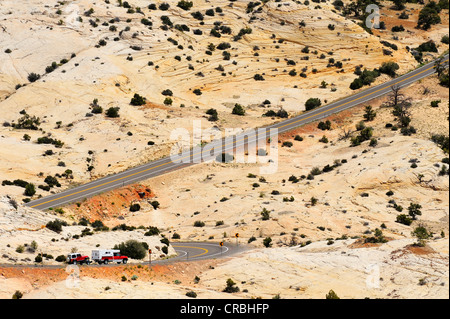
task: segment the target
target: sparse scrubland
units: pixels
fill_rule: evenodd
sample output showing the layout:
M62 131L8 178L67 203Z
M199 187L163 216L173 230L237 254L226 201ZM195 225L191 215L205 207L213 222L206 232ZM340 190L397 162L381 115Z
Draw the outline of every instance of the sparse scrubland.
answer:
M0 4L0 42L5 45L0 52L0 107L2 111L0 162L0 264L62 264L62 256L72 251L87 251L105 245L129 250L139 260L150 246L163 259L175 252L169 243L180 240L237 242L233 235L240 233L239 243L253 250L231 258L191 263L168 266L160 273L135 265L101 274L86 270L81 285L87 289L65 290L62 274L38 282L33 277L5 269L0 277L0 297L5 298L49 297L88 298L114 297L174 298L448 298L449 170L448 118L449 114L448 70L438 68L438 74L403 89L393 87L390 95L279 136L278 172L266 175L259 173L260 164L237 164L226 160L201 164L42 213L22 206L24 202L168 155L175 142L170 140L170 132L178 127L192 131L192 120L201 120L203 128L248 128L262 126L323 105L371 85L384 82L448 51L448 0L423 4L413 1L381 1L382 28L374 31L363 26L365 1L172 1L156 2L79 1L79 15L72 19L69 3L32 1L26 6L11 6L10 2ZM368 267L375 265L379 268L379 288L367 287Z

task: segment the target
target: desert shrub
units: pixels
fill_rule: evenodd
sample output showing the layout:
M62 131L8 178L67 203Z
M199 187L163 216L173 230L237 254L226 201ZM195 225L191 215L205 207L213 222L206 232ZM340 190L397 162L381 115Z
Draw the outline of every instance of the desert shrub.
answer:
M193 6L193 2L189 1L182 0L178 2L177 6L186 11L190 10Z
M166 99L165 97L164 103L163 101L164 105L169 105L169 106L173 104L173 102L172 98L168 97Z
M151 226L149 228L148 226L148 231L143 235L148 236L153 236L161 234L160 233L160 231L157 227Z
M223 292L230 293L235 293L240 291L239 287L237 287L235 282L230 278L226 280L226 287L223 291Z
M385 74L386 74L392 77L395 77L396 73L396 72L399 68L399 65L396 63L391 61L389 62L383 62L382 66L379 68L379 72Z
M146 255L146 250L147 252L146 246L141 242L136 241L138 240L128 240L128 241L120 243L120 244L114 246L114 249L119 249L121 254L133 259L143 259Z
M26 185L24 195L27 196L31 197L31 196L35 195L36 192L34 184L29 183L29 184Z
M167 11L170 7L171 6L167 3L161 3L158 8L159 8L159 10L163 11Z
M193 92L194 94L198 96L202 95L202 93L200 89L195 89Z
M131 207L129 208L130 212L135 212L140 210L141 208L140 204L136 203L133 204L129 206Z
M64 221L57 219L53 220L55 221L50 221L46 224L46 228L47 228L55 232L59 233L62 231L62 227L64 226L68 226L68 224Z
M120 108L118 107L111 107L106 110L105 115L110 118L118 118L120 116L119 113Z
M17 290L16 290L12 297L12 299L21 299L23 297L23 293L21 291Z
M449 141L449 136L447 136L439 134L433 134L431 138L431 140L435 143L447 154L449 153L450 142Z
M55 260L55 261L60 262L66 262L67 258L66 260L66 256L62 255L60 255L56 257Z
M435 7L436 3L432 1L424 7L419 13L419 16L417 24L417 28L424 29L422 30L427 30L431 28L431 26L437 24L441 23L441 19L439 15L439 9ZM430 3L435 3L433 7L433 4Z
M318 128L322 130L331 130L331 121L327 120L326 122L322 122L322 121L318 123Z
M245 114L245 110L242 105L238 104L235 104L235 106L232 111L232 114L242 116L246 115Z
M138 94L136 93L135 93L133 98L131 99L130 104L136 106L144 105L146 103L146 99Z
M441 100L435 100L431 101L431 107L438 107L441 102Z
M397 214L396 221L398 223L400 223L408 226L411 225L412 221L412 219L411 218L404 214L399 214L398 216Z
M417 238L417 242L416 245L422 247L424 247L426 243L426 240L432 237L432 233L427 230L423 225L419 225L421 226L416 227L412 233L413 236Z
M401 32L405 31L405 28L401 25L397 26L392 27L391 31L394 32Z
M32 83L35 82L40 79L41 76L38 74L34 73L30 73L28 76L28 81Z
M318 98L309 98L305 103L306 110L308 111L318 107L322 104L320 99Z
M197 294L193 291L188 291L186 294L186 296L192 298L196 298L197 296Z
M192 17L198 20L203 21L204 19L204 17L202 13L198 11L196 12L191 13Z
M260 74L255 74L254 76L254 80L257 81L263 81L265 80L263 76Z
M418 52L434 52L434 53L438 52L438 50L436 44L433 40L429 40L429 41L423 43L418 46L417 49Z
M283 109L281 109L276 112L272 110L270 110L264 114L263 115L263 116L268 117L275 117L284 118L288 118L289 116L288 112Z
M441 42L448 45L449 43L449 35L444 35L443 37L442 35Z
M332 290L331 289L328 293L327 295L326 293L326 299L340 299L336 293Z
M60 187L61 185L57 179L57 178L50 175L48 175L44 180L45 183L50 187L55 187L53 186Z
M270 218L270 211L268 211L265 207L261 213L262 217L262 220L269 220Z
M168 246L170 245L170 241L166 238L165 237L161 239L160 242Z
M204 227L205 225L205 223L201 221L195 221L194 223L194 227Z
M39 118L35 116L31 116L27 114L25 114L20 118L18 119L18 123L14 124L13 122L12 126L13 128L18 129L38 130L41 123L40 122L40 118Z
M270 248L272 245L272 239L270 237L266 237L263 241L263 245L267 248Z
M37 139L37 143L40 144L51 144L58 148L60 148L65 144L62 141L51 138L44 136L46 137L41 137Z

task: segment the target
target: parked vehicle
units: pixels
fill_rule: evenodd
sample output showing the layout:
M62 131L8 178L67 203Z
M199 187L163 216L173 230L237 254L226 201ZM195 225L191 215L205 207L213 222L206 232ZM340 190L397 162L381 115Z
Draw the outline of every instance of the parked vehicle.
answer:
M92 253L92 260L100 264L117 263L119 263L126 264L128 260L128 257L120 254L120 250L106 249L104 250L93 250Z
M67 255L67 262L70 264L90 264L91 262L89 256L84 256L79 253L72 253Z

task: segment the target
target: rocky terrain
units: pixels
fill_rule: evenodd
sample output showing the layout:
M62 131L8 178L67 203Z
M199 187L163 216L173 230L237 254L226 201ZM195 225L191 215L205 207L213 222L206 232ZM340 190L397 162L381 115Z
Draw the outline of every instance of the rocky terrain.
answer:
M356 18L346 17L331 2L281 2L271 1L257 4L245 1L194 1L190 11L179 8L176 1L154 3L150 10L148 1L133 1L127 6L107 1L52 2L35 0L18 7L13 1L1 1L0 103L2 111L0 180L22 179L37 186L36 196L46 196L49 190L37 187L45 184L44 177L70 173L58 182L65 187L119 171L168 154L175 143L170 137L175 128L185 128L192 133L194 120L200 120L203 128L245 128L262 126L271 122L273 118L261 116L268 111L283 109L292 115L303 111L305 100L318 95L324 101L336 100L351 93L349 85L357 76L353 73L358 65L371 70L388 61L395 61L399 66L397 73L401 74L416 66L417 62L407 50L431 39L437 42L438 53L424 53L424 60L428 60L449 48L439 40L448 33L448 14L442 13L442 22L426 32L415 29L408 24L404 32L390 32L391 27L406 20L393 19L398 12L389 9L389 3L382 8L382 18L386 17L386 29L370 34L360 27ZM37 130L15 125L28 116L38 118ZM21 197L22 192L20 188L3 185L2 192ZM420 5L408 5L411 21L416 20ZM218 121L210 122L205 112L210 109L218 110ZM246 116L231 115L235 104L243 105ZM135 93L146 99L143 105L130 105ZM109 108L118 108L118 117L107 117ZM384 41L396 46L397 50L387 47ZM375 82L384 81L389 77L382 75ZM261 75L264 81L255 80L256 75Z
M150 10L148 1L130 1L131 9L110 1L47 2L34 0L21 7L5 0L0 3L0 103L3 124L0 128L0 180L7 181L0 186L0 298L9 298L18 290L27 298L187 298L186 293L194 291L198 298L323 298L332 289L342 298L448 298L449 171L448 150L434 136L448 136L449 94L436 75L400 91L407 103L408 122L405 126L393 112L391 95L369 102L376 115L366 120L366 104L332 116L327 124L312 123L279 137L277 172L262 175L259 164L205 163L110 192L46 213L22 207L21 201L42 196L167 155L176 142L170 140L171 131L181 127L192 131L193 120L200 120L203 128L254 128L280 119L262 116L268 111L282 109L293 115L304 111L307 98L318 97L325 103L351 94L357 65L371 70L390 60L399 64L398 75L419 65L409 50L431 39L437 44L437 52L424 52L423 61L430 60L449 49L443 38L448 32L448 10L441 10L441 22L425 31L415 28L422 4L406 4L407 19L398 18L402 10L393 10L391 1L382 2L381 16L387 28L369 33L330 2L269 1L256 5L246 1L194 1L190 11L177 7L178 1L168 1L170 9L158 2ZM251 251L231 258L153 267L129 266L81 270L79 286L68 290L65 268L50 268L37 272L30 268L16 268L13 264L34 265L36 254L52 255L43 264L61 265L54 259L75 249L88 255L93 246L115 245L130 239L144 241L164 258L175 252L169 243L167 254L160 252L164 236L172 242L179 240L236 242L235 233L240 233L239 243L250 246ZM27 114L41 119L36 130L16 127ZM420 226L432 233L421 247L412 232ZM58 218L67 222L59 234L49 229L46 224ZM230 277L240 289L234 293L223 292ZM399 222L399 216L418 211L409 225ZM247 111L243 117L231 113L237 102ZM210 121L206 110L217 109L218 121ZM25 183L34 183L36 194L26 195ZM136 93L146 99L142 105L131 105ZM106 110L118 107L119 117L107 117ZM94 221L101 221L108 231L91 227ZM162 233L145 237L151 226ZM391 28L402 24L406 30L394 33ZM34 72L41 78L31 83L28 76ZM50 72L44 71L55 61L58 66ZM356 143L364 131L370 138ZM383 73L374 83L390 79ZM397 51L381 42L396 44ZM220 37L210 34L215 27ZM258 73L265 81L254 80ZM44 136L49 144L38 142ZM130 209L133 204L139 204L139 209Z

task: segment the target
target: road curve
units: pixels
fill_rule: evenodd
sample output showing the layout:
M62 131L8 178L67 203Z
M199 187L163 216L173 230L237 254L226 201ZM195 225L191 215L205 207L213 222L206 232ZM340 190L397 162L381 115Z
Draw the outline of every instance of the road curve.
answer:
M187 262L216 259L228 257L245 251L250 249L248 246L240 244L224 242L222 247L219 243L213 242L171 242L171 246L175 249L178 255L165 259L150 260L148 255L141 261L137 264L149 265L150 261L152 265L163 265L181 262ZM40 264L28 265L0 264L0 268L4 267L11 268L27 268L31 267L48 268L59 268L66 267L68 264L54 265L46 265L45 262ZM100 265L96 263L92 263L86 267L108 267L117 266L117 264L111 263L107 265ZM129 265L134 265L137 263L134 262Z
M203 162L214 161L219 154L243 148L251 142L265 141L272 136L286 132L308 123L322 119L334 114L361 104L391 92L391 86L405 87L417 81L435 73L435 60L404 75L382 84L367 89L345 98L272 125L261 129L248 131L237 135L212 142L202 147L194 147L175 156L165 158L152 162L112 175L48 196L28 202L26 206L42 210L60 206L82 200L113 189L165 174L171 171L180 169ZM447 53L444 57L445 64L450 59Z

